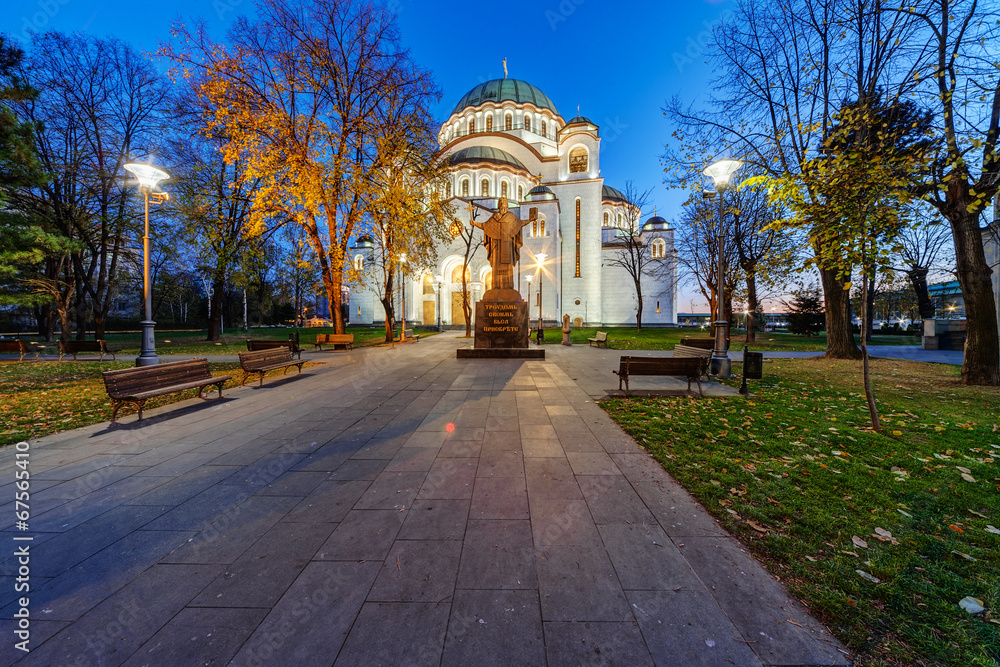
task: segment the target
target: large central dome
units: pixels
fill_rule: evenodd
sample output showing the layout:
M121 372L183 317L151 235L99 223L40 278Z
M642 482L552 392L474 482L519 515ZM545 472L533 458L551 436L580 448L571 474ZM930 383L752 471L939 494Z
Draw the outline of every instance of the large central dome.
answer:
M461 98L452 113L456 114L465 108L478 106L489 101L498 103L504 101L513 101L517 103L531 103L537 107L551 110L554 114L558 115L556 108L550 99L544 93L534 86L524 81L513 79L495 79L477 85Z

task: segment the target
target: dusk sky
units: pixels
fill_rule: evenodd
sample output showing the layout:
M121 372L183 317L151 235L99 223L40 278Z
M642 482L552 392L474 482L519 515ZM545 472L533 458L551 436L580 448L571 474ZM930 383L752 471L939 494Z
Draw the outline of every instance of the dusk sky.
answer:
M580 113L601 126L601 172L606 184L622 189L630 178L640 190L654 189L651 203L660 215L673 222L684 194L664 187L660 157L672 129L660 110L674 93L689 101L700 99L711 78L702 46L708 39L710 29L724 18L732 3L697 1L684 3L584 0L567 0L497 6L492 3L390 0L390 8L397 12L403 40L418 64L431 70L443 94L437 109L439 119L445 119L461 96L478 83L503 76L502 60L506 57L510 77L529 81L548 95L566 120ZM203 18L216 39L221 39L235 16L254 11L251 0L182 1L165 3L87 2L80 0L35 0L8 6L0 20L0 31L24 42L26 30L80 31L100 36L115 35L150 53L169 37L169 25L178 19ZM707 310L704 300L682 287L677 306L679 312Z

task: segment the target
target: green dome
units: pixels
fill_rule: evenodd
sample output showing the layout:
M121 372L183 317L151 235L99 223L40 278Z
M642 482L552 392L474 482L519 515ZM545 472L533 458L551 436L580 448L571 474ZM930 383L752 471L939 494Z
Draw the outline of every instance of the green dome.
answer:
M456 114L468 107L475 107L489 101L498 103L504 101L513 101L517 103L531 103L537 107L551 110L554 114L558 113L553 103L544 93L534 86L524 81L513 79L495 79L477 85L461 98L452 113Z
M465 163L473 164L486 162L492 164L509 166L530 173L523 163L513 156L500 149L488 146L472 146L455 152L447 158L449 165L456 165Z
M604 201L618 201L624 203L628 203L628 201L624 194L612 187L604 185L602 189L602 197Z

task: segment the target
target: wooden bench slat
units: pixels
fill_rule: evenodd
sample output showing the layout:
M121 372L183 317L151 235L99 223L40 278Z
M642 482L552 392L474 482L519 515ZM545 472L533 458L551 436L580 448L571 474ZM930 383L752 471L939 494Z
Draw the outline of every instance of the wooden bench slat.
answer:
M354 334L317 334L316 340L313 345L321 350L323 345L332 345L336 350L338 346L343 346L343 349L353 349Z
M26 354L34 354L36 362L38 359L39 350L36 346L33 350L26 341L19 339L14 340L4 340L0 341L0 352L19 353L19 362L21 362Z
M122 404L128 402L136 404L138 408L138 421L142 419L143 406L150 397L192 389L215 385L221 399L223 386L232 376L212 376L207 359L193 359L184 361L172 362L143 367L106 371L102 374L108 395L112 402L113 408L111 422L115 421L116 415Z

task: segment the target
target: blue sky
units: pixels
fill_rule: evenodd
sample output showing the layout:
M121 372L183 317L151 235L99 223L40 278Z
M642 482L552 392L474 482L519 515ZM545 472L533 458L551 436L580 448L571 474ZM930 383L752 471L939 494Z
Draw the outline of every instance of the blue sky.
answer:
M654 189L652 202L666 219L673 220L685 195L664 187L660 157L672 129L660 111L668 98L677 93L688 102L702 97L712 75L705 63L704 47L712 26L720 22L732 5L731 1L690 0L684 3L629 0L548 0L500 4L469 1L460 3L431 0L388 0L397 15L403 40L417 63L431 70L444 95L437 109L440 120L447 117L457 100L477 83L503 76L502 60L506 57L510 77L529 81L548 95L566 120L578 111L601 126L601 168L606 183L621 189L630 178L640 190ZM115 35L150 53L169 36L169 26L177 19L203 18L218 39L236 15L254 12L252 0L185 0L163 3L73 0L28 0L9 7L0 17L0 32L20 38L26 29L88 32L100 36ZM682 288L677 310L706 310L705 302Z

